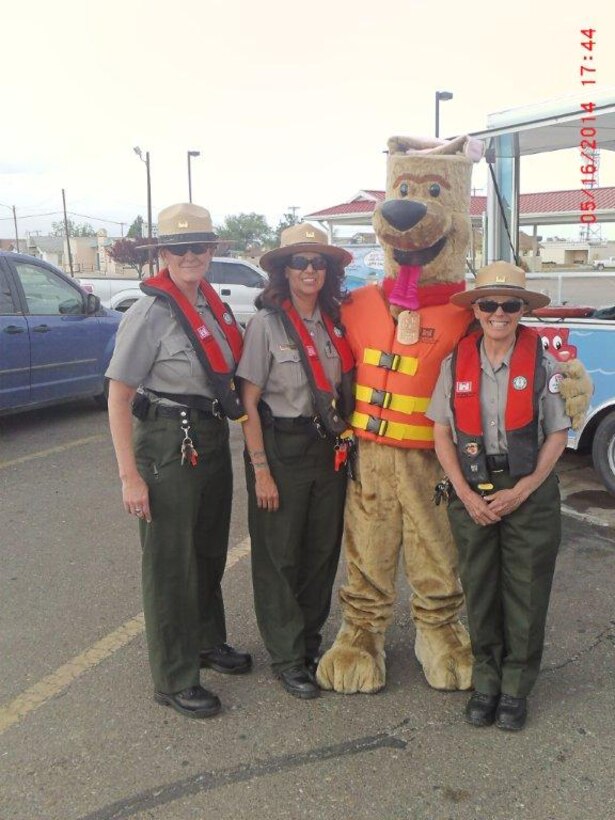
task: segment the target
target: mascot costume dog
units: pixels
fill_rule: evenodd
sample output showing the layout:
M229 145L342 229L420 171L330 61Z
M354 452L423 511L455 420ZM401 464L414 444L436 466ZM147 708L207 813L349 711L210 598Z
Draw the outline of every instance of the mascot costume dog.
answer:
M443 360L466 333L473 313L449 304L450 295L465 288L465 263L471 228L469 213L472 167L482 156L483 144L463 136L449 142L394 137L389 140L386 200L376 209L372 223L385 254L385 279L382 286L357 289L343 308L342 319L357 362L356 405L351 422L358 439L355 481L350 482L346 506L344 546L348 576L340 594L344 620L333 646L322 657L316 674L320 687L345 693L376 692L385 686L385 632L392 617L400 549L403 553L407 579L412 589L412 614L416 629L415 652L429 684L440 691L471 688L472 658L468 634L458 618L464 600L457 573L457 556L444 507L433 505L434 487L442 476L433 448L433 424L424 416ZM569 412L579 422L588 403L588 387L582 366L561 383Z

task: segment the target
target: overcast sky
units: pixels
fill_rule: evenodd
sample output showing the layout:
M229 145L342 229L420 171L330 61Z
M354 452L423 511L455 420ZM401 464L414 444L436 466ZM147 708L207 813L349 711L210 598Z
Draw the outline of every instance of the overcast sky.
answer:
M263 212L274 226L289 206L299 206L301 215L350 199L360 188L384 188L386 139L393 134L433 135L435 89L453 91L454 99L440 104L442 136L485 128L488 113L577 93L580 101L607 92L615 83L615 4L610 0L582 4L564 0L538 0L453 2L449 0L311 0L307 4L283 0L107 0L97 3L74 0L27 0L4 5L2 17L2 126L0 130L0 204L17 206L21 236L29 229L46 230L58 216L30 218L26 215L61 211L61 188L66 188L68 208L90 218L74 217L119 236L119 225L99 220L130 223L138 213L146 215L146 170L132 150L136 144L151 154L153 212L188 197L186 150L201 150L201 156L193 160L193 201L209 208L216 222L241 211ZM523 161L522 192L579 188L579 153L568 151ZM596 28L594 58L596 86L582 89L579 73L582 56L580 28ZM615 185L615 153L603 151L600 185ZM483 162L473 179L476 189L487 185ZM12 221L0 220L0 238L13 236ZM7 208L0 208L0 218L12 216Z

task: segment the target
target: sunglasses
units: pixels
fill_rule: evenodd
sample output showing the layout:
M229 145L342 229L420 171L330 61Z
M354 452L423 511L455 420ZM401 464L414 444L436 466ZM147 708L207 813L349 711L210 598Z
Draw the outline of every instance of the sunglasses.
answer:
M213 244L203 243L191 243L193 244L172 245L164 246L173 256L184 256L190 251L197 256L205 253L209 250L214 248Z
M299 254L292 255L288 264L289 267L300 271L304 271L311 265L314 271L326 270L327 266L327 263L325 258L321 256L316 256L313 258L308 258Z
M511 314L519 312L525 303L519 299L511 299L504 302L498 302L494 300L484 300L474 302L482 313L495 313L500 306L504 313Z

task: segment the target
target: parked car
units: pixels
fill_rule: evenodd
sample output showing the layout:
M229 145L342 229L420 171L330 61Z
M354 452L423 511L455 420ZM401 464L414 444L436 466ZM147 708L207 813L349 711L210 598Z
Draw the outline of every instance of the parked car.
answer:
M592 267L596 270L600 270L601 271L605 269L615 269L615 257L609 257L607 258L594 260Z
M245 261L223 257L213 257L206 279L212 284L223 301L229 305L238 322L245 325L255 311L254 300L266 284L266 274L257 267ZM103 306L125 312L142 294L138 281L124 278L116 278L98 277L78 280L83 288L100 296Z
M104 375L112 354L117 330L122 317L120 313L103 308L97 296L83 291L75 281L50 264L24 254L0 252L0 414L32 409L51 404L91 396L101 404L106 406L106 383Z

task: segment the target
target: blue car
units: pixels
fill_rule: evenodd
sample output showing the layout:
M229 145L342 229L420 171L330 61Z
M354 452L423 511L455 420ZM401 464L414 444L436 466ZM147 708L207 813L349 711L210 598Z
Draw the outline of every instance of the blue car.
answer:
M119 312L102 308L98 297L86 293L70 278L53 266L39 259L19 253L0 252L0 415L90 396L106 406L106 383L104 375L112 354L117 330L122 317Z

